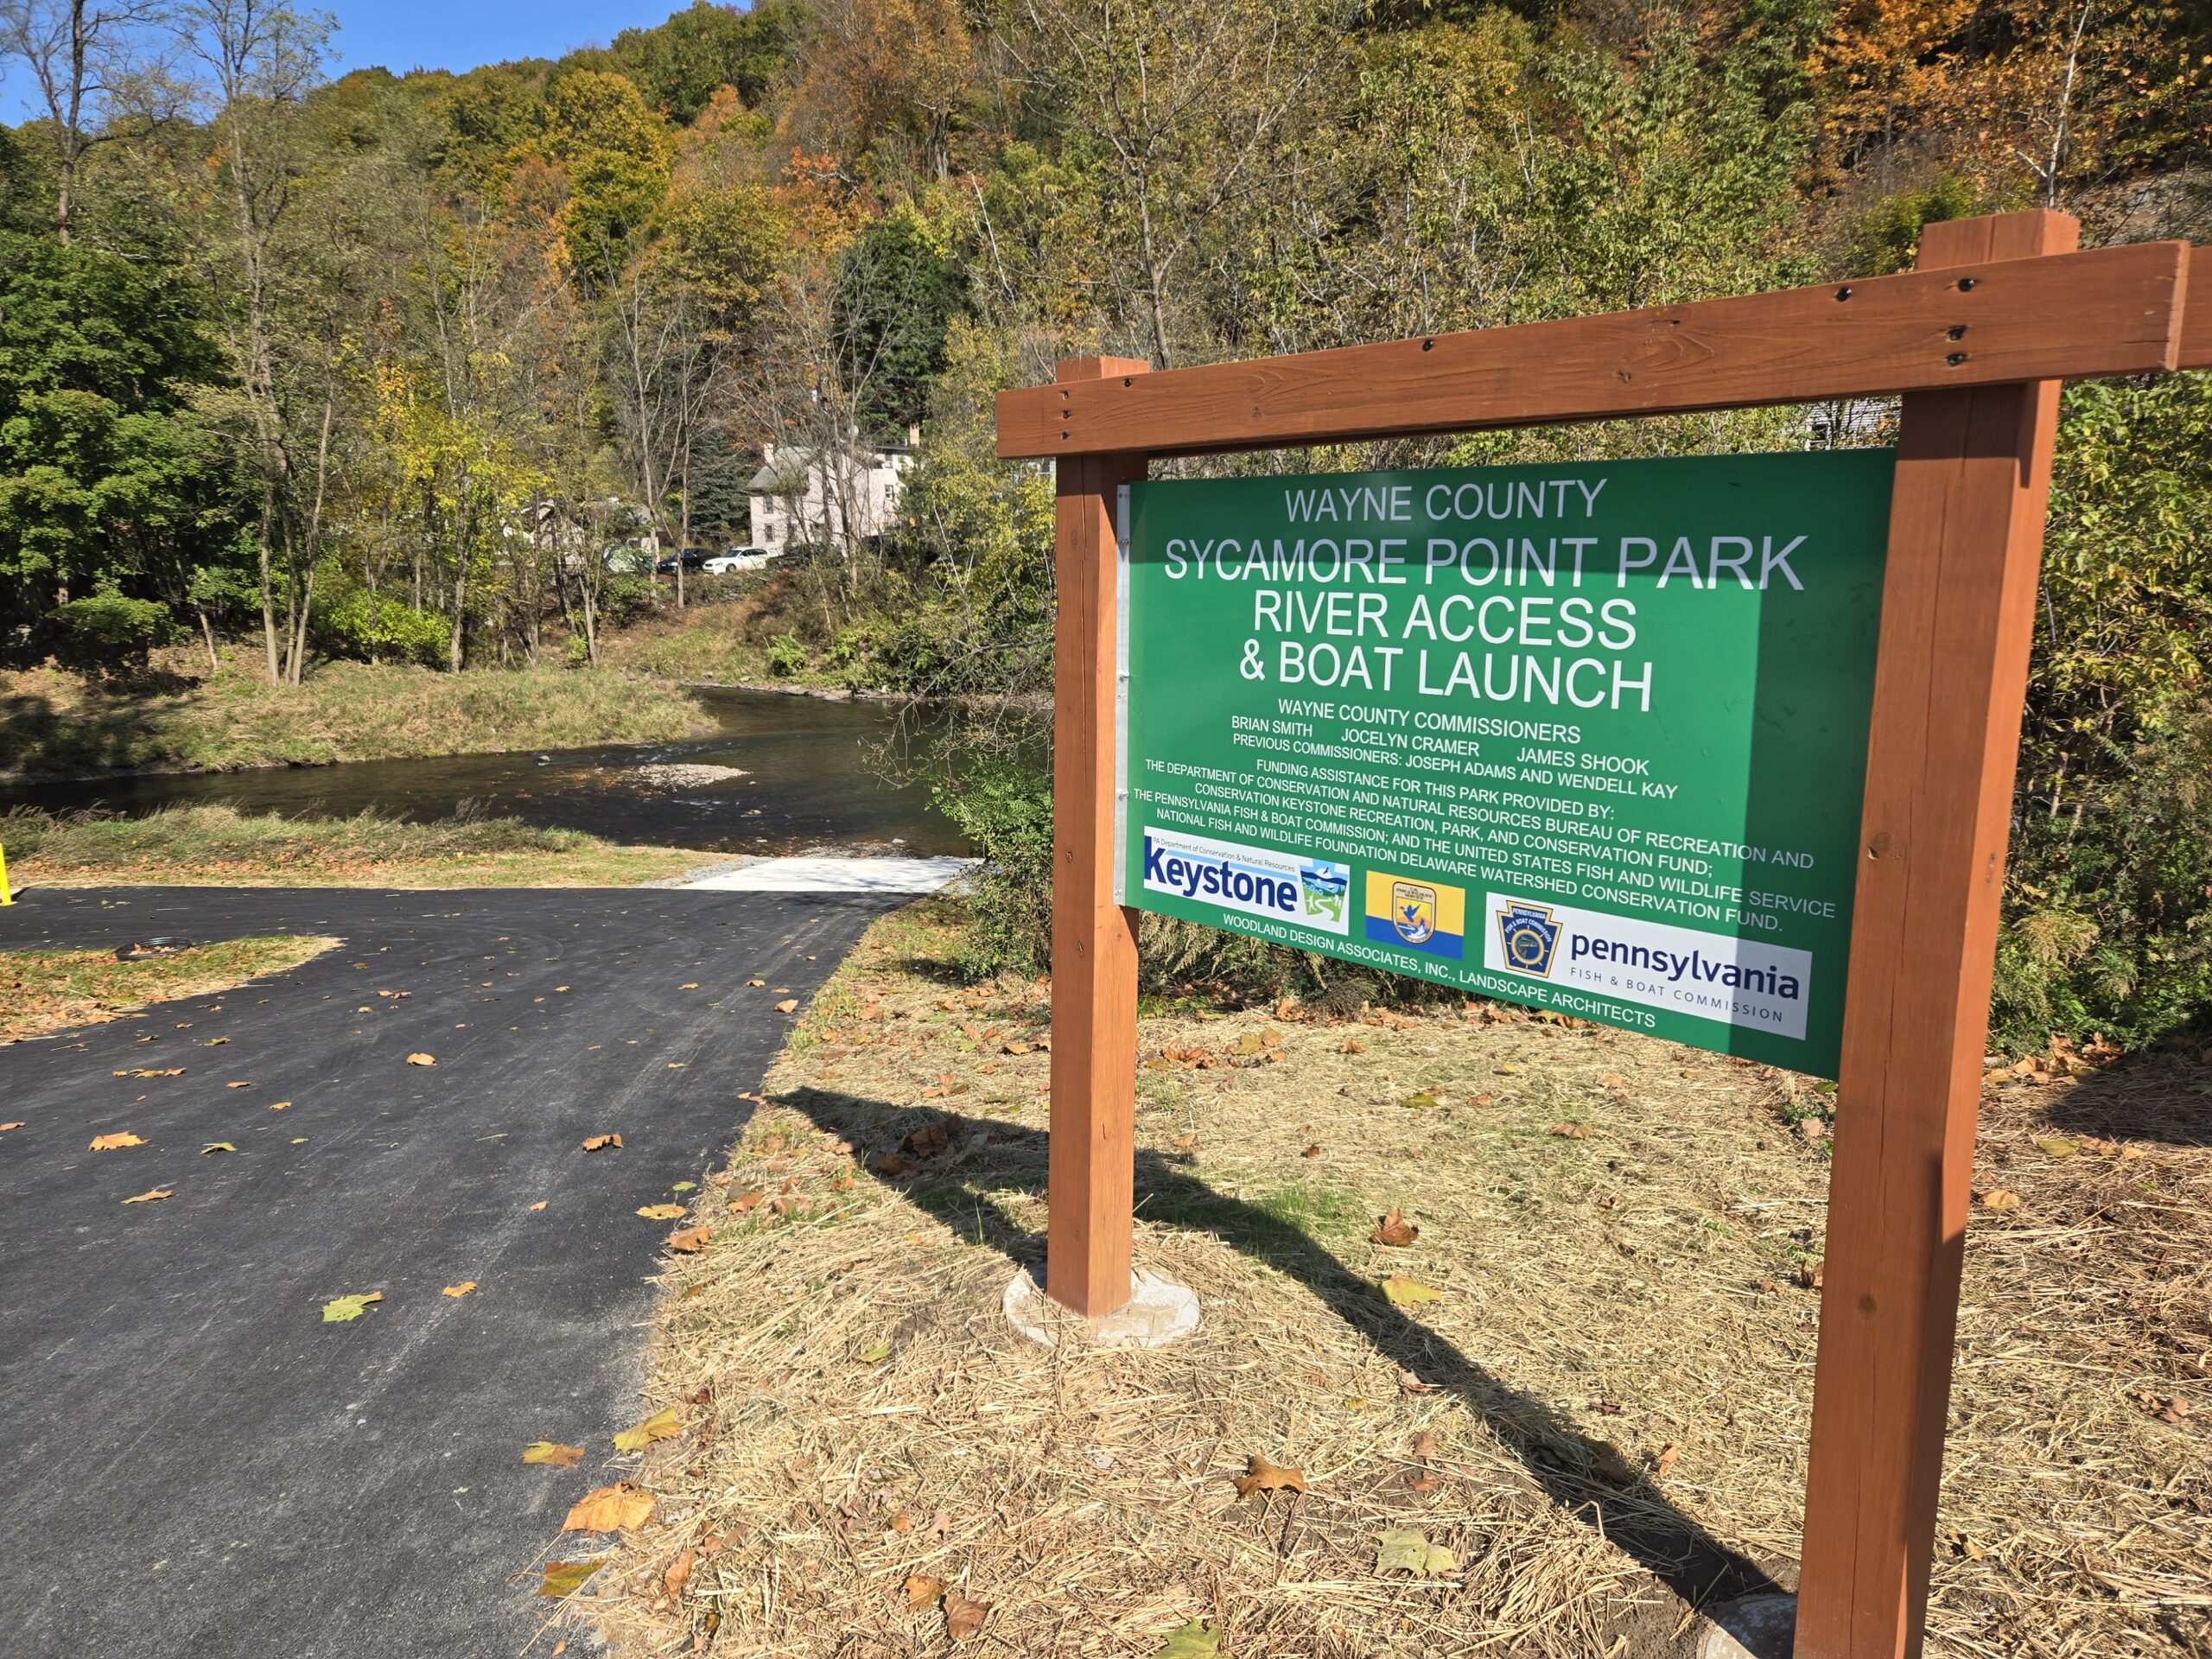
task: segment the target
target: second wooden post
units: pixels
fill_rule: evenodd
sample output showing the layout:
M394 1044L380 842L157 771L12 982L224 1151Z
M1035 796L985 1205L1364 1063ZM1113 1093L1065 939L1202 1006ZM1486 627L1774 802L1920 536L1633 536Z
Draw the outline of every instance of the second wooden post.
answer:
M1931 1565L1988 1005L2059 389L2047 382L1907 395L1900 423L1845 1017L1795 1652L1800 1659L1911 1659L1919 1653ZM1928 226L1918 261L1922 270L2069 251L2075 223L2056 213L2032 212ZM1961 328L1949 337L1970 353L1974 336Z
M1145 477L1147 458L1139 453L1065 457L1056 461L1056 625L1051 1074L1046 1287L1052 1299L1087 1318L1111 1313L1129 1300L1134 1198L1134 1094L1136 1052L1136 951L1135 915L1113 900L1116 837L1118 582L1116 524L1119 487ZM1059 383L1145 373L1150 365L1134 359L1096 358L1062 361L1055 378Z

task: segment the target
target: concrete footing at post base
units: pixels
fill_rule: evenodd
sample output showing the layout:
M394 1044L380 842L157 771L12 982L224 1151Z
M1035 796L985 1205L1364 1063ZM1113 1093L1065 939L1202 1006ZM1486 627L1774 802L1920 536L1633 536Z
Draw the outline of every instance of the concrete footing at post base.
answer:
M1058 1347L1064 1339L1093 1347L1161 1347L1197 1329L1200 1318L1198 1297L1194 1290L1139 1269L1133 1274L1133 1294L1129 1303L1109 1314L1090 1319L1081 1319L1051 1299L1026 1268L1020 1271L1005 1290L1002 1303L1007 1319L1024 1336L1047 1347Z

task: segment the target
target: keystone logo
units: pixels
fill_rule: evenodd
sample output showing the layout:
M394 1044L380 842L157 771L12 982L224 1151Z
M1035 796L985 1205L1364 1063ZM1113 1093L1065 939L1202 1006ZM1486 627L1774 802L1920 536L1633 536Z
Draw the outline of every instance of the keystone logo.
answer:
M1349 870L1325 861L1147 827L1143 836L1142 887L1147 891L1173 894L1185 900L1285 922L1309 931L1341 934L1349 927L1341 896L1349 882Z

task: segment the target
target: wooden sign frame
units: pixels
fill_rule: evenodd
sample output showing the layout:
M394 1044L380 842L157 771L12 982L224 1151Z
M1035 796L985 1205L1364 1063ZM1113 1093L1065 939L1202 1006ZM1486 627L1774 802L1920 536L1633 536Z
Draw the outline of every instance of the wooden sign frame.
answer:
M1000 456L1057 461L1052 1023L1047 1290L1079 1315L1113 1312L1130 1297L1137 976L1135 912L1116 905L1116 496L1154 458L1903 392L1847 992L1796 1630L1799 1659L1910 1659L1921 1651L1999 911L2061 382L2212 365L2212 251L2168 241L2076 252L2078 225L2063 213L2034 211L1929 225L1913 271L1866 281L1157 373L1142 361L1099 356L1061 362L1054 385L999 394ZM2209 300L2192 319L2184 305L2193 268Z

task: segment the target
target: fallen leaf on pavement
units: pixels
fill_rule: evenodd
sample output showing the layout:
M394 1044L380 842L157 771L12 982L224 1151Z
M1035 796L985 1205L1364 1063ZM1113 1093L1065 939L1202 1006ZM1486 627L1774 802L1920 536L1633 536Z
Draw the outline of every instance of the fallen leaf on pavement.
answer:
M585 1139L582 1144L582 1149L588 1152L608 1148L623 1149L623 1142L619 1133L597 1135Z
M699 988L698 982L688 982L681 985L679 988L684 990L692 990Z
M1252 1454L1248 1460L1248 1471L1244 1476L1234 1478L1233 1482L1240 1497L1249 1497L1257 1492L1278 1490L1294 1491L1302 1494L1308 1490L1301 1470L1274 1465L1262 1456Z
M563 1530L603 1532L635 1530L651 1516L657 1502L654 1495L626 1482L594 1490L572 1506L563 1523Z
M172 1195L172 1190L157 1188L122 1200L126 1205L144 1203L162 1200Z
M293 1103L288 1100L271 1103L268 1109L273 1111L279 1111L289 1109Z
M788 998L774 1004L777 1012L786 1014L793 1013L798 1006L797 1000Z
M747 980L747 983L749 988L758 988L765 986L765 979L755 977Z
M545 1209L549 1201L541 1200L532 1204L527 1207L532 1211L540 1211Z
M1218 1659L1220 1637L1218 1630L1194 1618L1171 1631L1154 1656L1154 1659Z
M1377 1535L1376 1573L1408 1572L1416 1578L1447 1578L1455 1575L1459 1568L1453 1553L1443 1547L1431 1544L1420 1530L1410 1529L1391 1529Z
M406 1058L406 1064L419 1066L434 1066L436 1063L435 1057L429 1052L410 1052Z
M1393 1273L1381 1281L1381 1287L1387 1300L1395 1306L1405 1306L1434 1302L1441 1300L1441 1293L1434 1288L1408 1277Z
M327 1323L346 1322L359 1319L369 1306L383 1300L383 1294L379 1292L344 1295L327 1302L322 1307L322 1321Z
M204 1145L200 1150L201 1156L218 1153L237 1153L238 1149L234 1144L226 1141L217 1141Z
M682 1254L693 1254L702 1250L710 1237L711 1229L702 1224L673 1232L665 1242L667 1248Z
M144 1139L131 1132L124 1131L97 1136L91 1141L89 1149L94 1151L115 1149L145 1144Z
M1377 1224L1370 1235L1372 1242L1389 1247L1404 1248L1410 1247L1419 1236L1419 1227L1404 1220L1399 1208L1394 1206L1378 1219Z
M442 1294L450 1298L458 1298L466 1295L477 1287L477 1281L466 1281L455 1285L443 1287Z
M918 1611L936 1602L943 1596L945 1587L944 1580L939 1578L916 1574L908 1576L903 1588L909 1611Z
M541 1440L531 1444L523 1452L521 1460L526 1465L540 1465L561 1467L574 1467L583 1454L583 1448Z
M671 1220L680 1218L686 1213L685 1207L680 1204L663 1203L639 1207L635 1213L643 1217L657 1220Z
M981 1629L990 1610L987 1605L969 1599L956 1590L948 1590L944 1599L947 1636L951 1641L959 1642L973 1637Z
M653 1442L675 1437L682 1432L682 1426L676 1409L671 1406L613 1435L613 1443L618 1450L624 1452L641 1451Z
M0 1123L0 1134L25 1127L23 1122L20 1121Z
M251 1080L239 1080L227 1083L226 1087L232 1090L242 1089L252 1086Z
M135 1069L115 1071L113 1076L147 1078L177 1076L184 1074L185 1067L163 1069Z
M602 1560L580 1562L549 1562L544 1567L543 1581L535 1593L539 1597L561 1598L575 1592L606 1563Z

